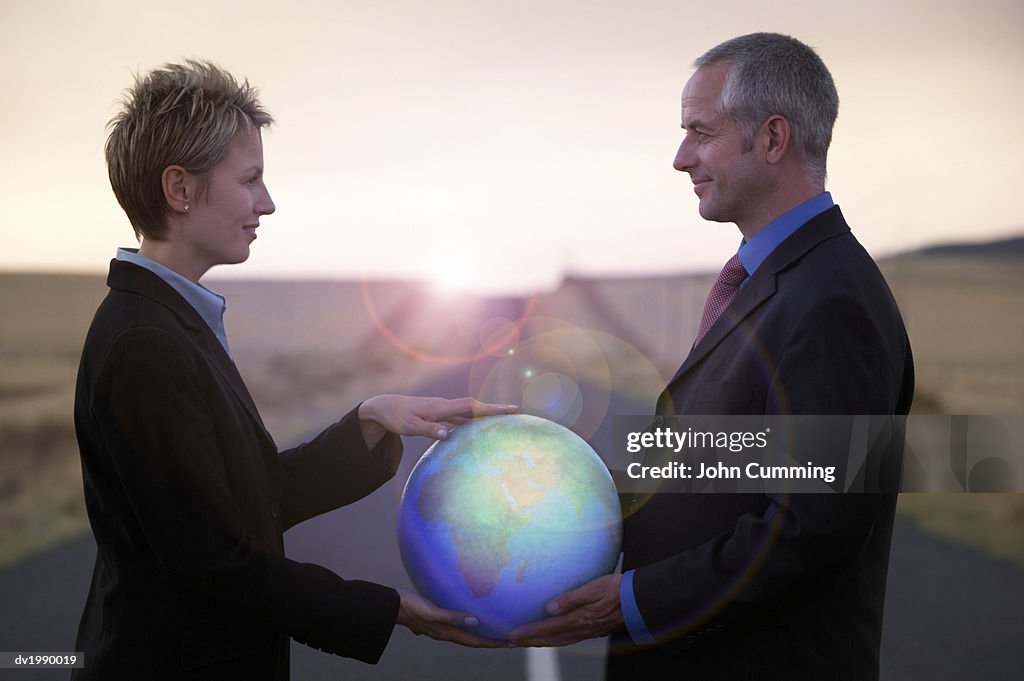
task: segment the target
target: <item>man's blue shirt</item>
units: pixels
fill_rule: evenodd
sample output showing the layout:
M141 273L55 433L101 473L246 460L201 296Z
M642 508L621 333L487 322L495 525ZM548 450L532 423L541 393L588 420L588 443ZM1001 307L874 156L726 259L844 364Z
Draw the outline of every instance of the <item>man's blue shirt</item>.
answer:
M749 241L744 240L739 247L738 255L746 270L749 278L771 253L800 227L813 218L834 206L830 192L825 192L797 206L770 222Z

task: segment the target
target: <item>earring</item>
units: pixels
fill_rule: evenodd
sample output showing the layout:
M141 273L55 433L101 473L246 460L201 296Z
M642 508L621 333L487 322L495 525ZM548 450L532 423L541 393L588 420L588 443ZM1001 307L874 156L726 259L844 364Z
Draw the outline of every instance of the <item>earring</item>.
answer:
M187 212L189 211L189 207L190 207L188 203L184 204L184 211Z

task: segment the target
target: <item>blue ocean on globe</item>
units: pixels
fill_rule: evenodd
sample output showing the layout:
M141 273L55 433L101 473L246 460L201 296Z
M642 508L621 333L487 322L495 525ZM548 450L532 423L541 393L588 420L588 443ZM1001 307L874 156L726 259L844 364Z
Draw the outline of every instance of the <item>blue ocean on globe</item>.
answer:
M604 463L587 443L564 426L529 414L479 418L455 429L447 440L434 443L416 464L403 491L398 517L399 545L404 566L418 592L441 606L474 614L479 620L478 634L504 639L514 627L546 617L544 606L552 597L612 571L617 563L622 534L620 505L611 477Z

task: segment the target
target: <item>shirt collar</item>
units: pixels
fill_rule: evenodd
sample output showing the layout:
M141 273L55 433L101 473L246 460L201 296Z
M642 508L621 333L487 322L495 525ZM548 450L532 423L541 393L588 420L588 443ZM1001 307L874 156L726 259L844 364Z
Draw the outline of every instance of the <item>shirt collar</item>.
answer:
M225 298L202 285L194 282L161 264L141 254L135 248L118 248L116 256L116 260L128 262L153 272L182 296L197 312L221 343L230 356L223 320L226 304Z
M744 240L739 247L738 256L750 276L778 246L809 220L834 206L830 192L825 192L800 204L770 222L749 241Z

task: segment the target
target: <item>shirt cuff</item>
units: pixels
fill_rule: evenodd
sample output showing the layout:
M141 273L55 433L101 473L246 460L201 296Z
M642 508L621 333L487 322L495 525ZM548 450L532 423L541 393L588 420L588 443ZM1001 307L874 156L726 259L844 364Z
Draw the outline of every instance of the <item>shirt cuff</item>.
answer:
M633 581L635 570L630 570L623 573L620 585L620 603L626 628L632 640L639 645L650 645L657 642L648 629L641 615L635 596L633 588Z

